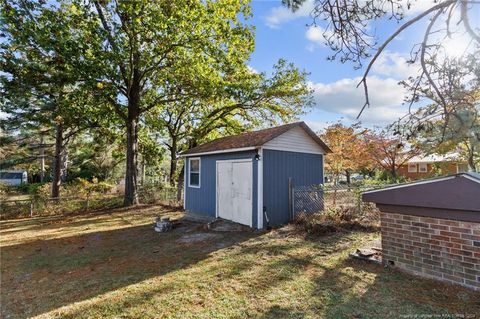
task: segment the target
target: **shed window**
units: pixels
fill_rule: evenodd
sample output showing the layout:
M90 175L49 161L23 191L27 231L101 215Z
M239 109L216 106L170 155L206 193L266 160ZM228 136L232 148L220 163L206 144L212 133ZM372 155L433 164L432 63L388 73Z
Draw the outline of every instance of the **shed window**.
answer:
M0 179L22 179L24 174L23 173L7 172L0 172Z
M200 158L192 158L190 159L189 160L189 187L194 187L199 188L200 186L200 171L201 163Z
M419 172L425 173L426 171L427 173L427 163L419 163Z
M408 172L411 173L416 173L417 171L417 164L415 163L412 163L408 164Z

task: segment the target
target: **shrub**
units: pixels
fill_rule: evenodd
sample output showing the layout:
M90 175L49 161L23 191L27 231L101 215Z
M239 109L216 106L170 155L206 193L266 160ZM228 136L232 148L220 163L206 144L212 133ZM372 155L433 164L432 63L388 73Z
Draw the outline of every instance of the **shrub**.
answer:
M94 178L90 181L86 179L82 178L78 178L74 180L74 181L64 185L64 190L65 196L74 197L81 197L88 198L96 195L105 194L110 191L114 186L104 181L100 181L96 178Z
M0 183L0 199L6 198L7 195L9 191L9 187L6 185L2 183Z
M294 221L295 226L300 230L308 234L317 235L324 235L333 233L358 230L365 231L375 231L379 229L375 222L366 223L356 218L354 209L348 208L344 208L330 209L323 212L311 215L299 214Z
M18 186L17 185L17 190L23 193L33 195L37 192L39 188L41 188L48 183L26 183Z

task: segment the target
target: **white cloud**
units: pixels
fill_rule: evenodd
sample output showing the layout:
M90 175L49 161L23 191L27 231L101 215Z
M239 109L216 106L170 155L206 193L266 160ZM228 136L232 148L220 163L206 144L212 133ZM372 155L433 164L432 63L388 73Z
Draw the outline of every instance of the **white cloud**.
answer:
M306 17L310 16L315 6L315 0L306 0L300 8L295 12L288 8L284 6L278 6L271 9L269 13L265 18L265 23L268 27L273 28L279 28L280 25L299 18ZM437 0L414 0L410 2L410 8L407 9L406 0L404 6L402 2L404 11L406 18L410 18L415 15L420 13L430 8L434 5Z
M310 52L313 52L316 48L321 47L325 47L326 45L327 39L334 34L330 30L326 30L323 28L319 26L310 26L307 30L305 34L306 39L310 41L311 43L307 45L306 49Z
M403 116L407 111L406 107L401 106L406 92L404 88L398 85L398 81L392 78L382 79L373 75L368 80L370 102L371 106L364 111L360 119L364 123L382 125L390 123ZM356 87L360 80L360 76L356 78L348 78L327 84L321 83L310 83L314 93L315 103L317 108L344 116L350 120L355 120L364 103L365 99L363 87Z
M306 50L309 52L314 52L315 50L315 45L313 44L309 44L306 46Z
M248 71L249 71L254 74L259 74L260 72L256 69L249 65L247 65L247 67Z
M271 9L269 15L265 17L265 23L268 27L273 28L279 28L280 25L299 18L305 17L309 17L314 8L314 0L306 0L303 4L298 10L294 12L290 9L284 6L275 7Z
M381 75L395 78L396 79L406 79L410 76L415 76L418 72L418 65L408 63L409 57L407 54L397 53L399 52L384 51L378 58L374 64L372 68L372 72Z
M308 28L305 35L308 40L316 43L323 44L325 40L323 34L325 31L324 29L318 26L312 26Z
M332 123L330 123L325 121L309 120L305 120L306 124L315 132L319 132L322 131Z
M403 5L404 13L406 18L411 18L415 15L419 14L424 11L429 9L436 4L435 2L439 3L437 2L439 1L431 0L413 0L415 1L410 1L410 8L407 7L406 3L402 4Z

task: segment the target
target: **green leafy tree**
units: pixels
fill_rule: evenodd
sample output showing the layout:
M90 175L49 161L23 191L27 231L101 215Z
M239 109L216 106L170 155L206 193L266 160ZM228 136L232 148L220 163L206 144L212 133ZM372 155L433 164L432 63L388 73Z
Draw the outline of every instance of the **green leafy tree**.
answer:
M332 150L332 154L326 157L326 170L333 175L334 184L338 182L340 174L345 174L349 185L351 181L350 177L352 172L356 172L369 169L374 165L370 155L370 145L365 142L365 136L367 136L368 130L360 128L360 124L354 124L348 127L340 123L336 123L326 127L320 136Z
M455 115L450 118L446 125L443 121L437 120L423 121L421 125L415 125L415 131L413 135L410 127L407 131L412 135L412 140L427 154L441 154L456 153L459 155L457 159L466 162L470 171L477 171L480 161L480 113L479 115L480 106L477 101L473 108L464 104L463 108L457 107ZM415 113L422 117L433 112L430 109L438 107L435 105L431 105L420 109Z
M93 64L94 68L88 70L84 75L88 80L92 89L97 91L99 99L109 102L109 111L123 121L126 133L126 144L125 205L130 205L138 202L137 190L139 138L139 121L154 108L162 108L175 101L183 101L186 97L197 96L207 97L222 89L223 76L245 62L253 49L253 36L250 28L242 23L249 14L249 6L242 1L193 1L185 0L170 2L163 2L142 0L136 1L95 1L72 1L70 11L77 16L78 23L72 26L76 29L85 29L84 38L78 48L84 58Z
M407 144L405 137L397 132L391 133L391 128L389 128L384 130L370 133L365 136L365 140L368 144L370 157L373 162L380 168L388 172L391 178L395 181L398 179L397 172L399 168L407 163L410 159L419 154L419 149L417 145L413 144Z
M428 154L434 153L441 154L456 152L460 154L460 160L465 160L468 164L470 170L475 171L479 158L480 136L480 126L479 122L480 110L480 65L478 61L478 55L468 54L461 59L446 59L440 62L434 57L428 61L437 67L437 76L436 81L439 85L435 87L425 84L420 84L414 79L402 82L405 87L411 91L410 103L420 98L432 100L433 103L413 111L398 122L395 126L397 131L408 139L416 143ZM442 92L442 99L437 98L436 90Z
M269 77L263 73L256 73L248 70L246 66L237 70L236 74L228 75L223 89L207 99L192 99L170 103L167 108L161 108L151 114L148 121L159 130L165 129L167 138L164 143L170 154L170 174L169 179L171 186L175 185L178 176L180 180L178 185L182 185L183 169L177 174L177 154L200 143L222 136L240 133L255 127L271 125L281 122L288 122L296 118L310 107L311 103L310 90L306 83L305 74L283 60L280 60L274 67L273 74Z
M83 80L79 71L82 67L80 53L77 49L81 33L71 33L71 27L74 23L66 8L32 1L6 1L2 1L0 20L2 39L0 46L0 64L2 72L0 76L0 89L3 98L0 103L2 111L9 116L1 121L2 128L14 135L18 131L30 132L38 136L46 134L54 135L53 178L51 195L54 199L60 196L60 185L62 181L62 169L65 165L67 143L79 132L99 125L99 119L94 112L91 95L78 86Z
M109 129L102 128L93 131L80 134L72 143L71 151L69 155L69 161L71 164L68 171L69 175L69 180L73 180L79 178L90 180L97 178L101 181L118 181L123 174L124 153L121 135L116 132Z

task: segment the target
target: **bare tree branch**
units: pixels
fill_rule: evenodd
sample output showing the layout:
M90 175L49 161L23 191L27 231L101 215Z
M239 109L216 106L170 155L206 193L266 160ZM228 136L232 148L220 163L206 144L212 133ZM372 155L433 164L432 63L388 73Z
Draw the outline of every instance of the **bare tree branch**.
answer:
M456 2L456 0L449 0L438 4L425 11L413 18L408 21L398 28L393 34L389 36L377 50L377 51L369 63L363 76L357 87L363 84L365 93L366 100L356 119L360 118L360 117L366 107L370 106L370 102L368 96L368 90L367 77L372 67L377 59L390 42L398 36L402 32L409 27L431 13L437 11L442 12L446 8Z

